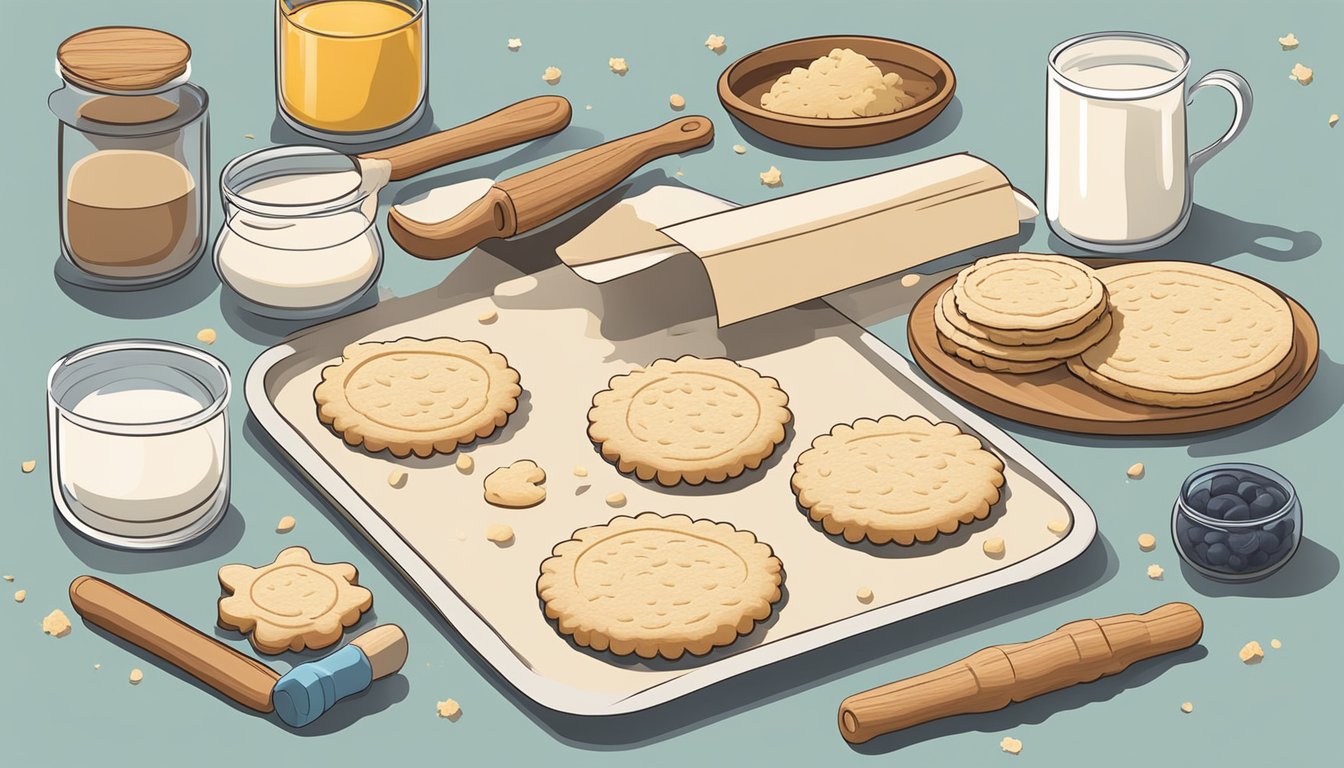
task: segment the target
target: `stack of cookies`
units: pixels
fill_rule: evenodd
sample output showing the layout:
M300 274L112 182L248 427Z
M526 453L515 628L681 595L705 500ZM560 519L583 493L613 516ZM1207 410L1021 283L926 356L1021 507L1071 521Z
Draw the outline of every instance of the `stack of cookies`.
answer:
M975 366L1002 373L1027 374L1051 369L1094 346L1113 329L1108 290L1094 270L1076 260L1056 255L1016 253L983 258L961 272L941 298L934 313L938 339L942 350Z

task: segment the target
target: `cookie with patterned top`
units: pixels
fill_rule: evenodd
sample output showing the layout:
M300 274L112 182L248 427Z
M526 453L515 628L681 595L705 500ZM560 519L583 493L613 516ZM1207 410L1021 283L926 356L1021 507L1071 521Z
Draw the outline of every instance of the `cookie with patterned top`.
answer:
M670 487L680 482L696 485L707 481L720 482L759 466L785 438L785 427L792 419L787 396L777 381L728 359L684 356L676 360L660 359L648 366L611 378L607 389L596 394L588 414L590 439L599 447L604 458L616 464L620 471Z
M442 337L426 340L407 338L386 342L364 342L346 346L341 363L323 369L323 379L314 392L320 420L342 435L346 442L372 452L387 450L399 457L452 453L457 447L488 436L508 422L522 391L518 372L510 366L506 358L482 343Z
M270 654L328 647L340 639L343 629L356 623L362 614L372 607L372 592L358 584L356 567L348 563L316 563L304 547L291 547L281 551L273 563L257 567L231 563L220 568L218 578L226 595L217 602L219 626L249 634L253 647L260 652Z
M951 422L932 422L920 416L902 417L888 415L876 420L866 418L833 427L829 433L816 438L797 460L791 484L801 506L828 532L854 544L866 538L875 544L929 542L940 533L951 534L961 525L985 518L999 498L1004 479L1004 462Z
M782 565L771 549L752 534L725 523L645 512L636 517L620 516L603 525L582 528L553 548L551 557L542 562L537 587L547 617L557 622L558 631L583 646L620 655L677 660L685 654L704 655L715 647L729 645L769 617L781 597Z

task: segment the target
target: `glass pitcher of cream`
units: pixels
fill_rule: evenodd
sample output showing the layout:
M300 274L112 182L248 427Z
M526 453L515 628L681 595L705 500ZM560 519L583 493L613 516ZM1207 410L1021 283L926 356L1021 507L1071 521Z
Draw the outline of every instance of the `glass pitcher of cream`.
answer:
M1252 107L1252 92L1246 80L1232 70L1214 70L1203 76L1187 91L1185 85L1190 63L1188 52L1178 44L1156 36L1131 32L1098 32L1060 42L1049 54L1047 88L1046 214L1054 234L1076 246L1100 252L1123 253L1155 248L1176 238L1188 223L1192 202L1191 180L1199 168L1236 138L1248 122ZM1200 89L1213 86L1226 90L1233 99L1235 111L1231 127L1216 142L1187 156L1186 104Z

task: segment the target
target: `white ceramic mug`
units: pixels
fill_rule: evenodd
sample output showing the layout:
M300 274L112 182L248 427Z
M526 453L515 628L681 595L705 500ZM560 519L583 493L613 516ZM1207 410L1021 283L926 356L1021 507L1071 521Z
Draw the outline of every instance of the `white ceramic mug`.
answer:
M1186 91L1185 85L1190 63L1188 52L1178 44L1156 36L1131 32L1102 32L1079 36L1060 43L1049 53L1047 88L1046 214L1052 231L1066 242L1091 250L1118 254L1161 246L1178 236L1188 221L1192 203L1191 180L1198 169L1242 132L1252 109L1252 91L1244 78L1230 70L1212 70ZM1201 88L1215 85L1231 94L1236 109L1231 126L1220 139L1187 157L1186 105Z

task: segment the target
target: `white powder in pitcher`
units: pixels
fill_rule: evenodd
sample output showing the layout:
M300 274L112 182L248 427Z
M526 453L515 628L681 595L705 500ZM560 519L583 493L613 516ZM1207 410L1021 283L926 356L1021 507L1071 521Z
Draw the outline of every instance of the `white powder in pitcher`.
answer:
M221 274L232 289L254 302L282 308L318 307L338 302L358 292L372 277L378 266L382 247L373 224L377 203L377 192L388 180L375 168L365 168L363 173L352 170L335 173L282 175L260 181L241 190L239 195L262 207L292 205L315 206L331 200L336 211L323 214L282 216L237 209L223 228L216 246L216 260ZM335 202L357 190L366 194L362 205L342 210Z

